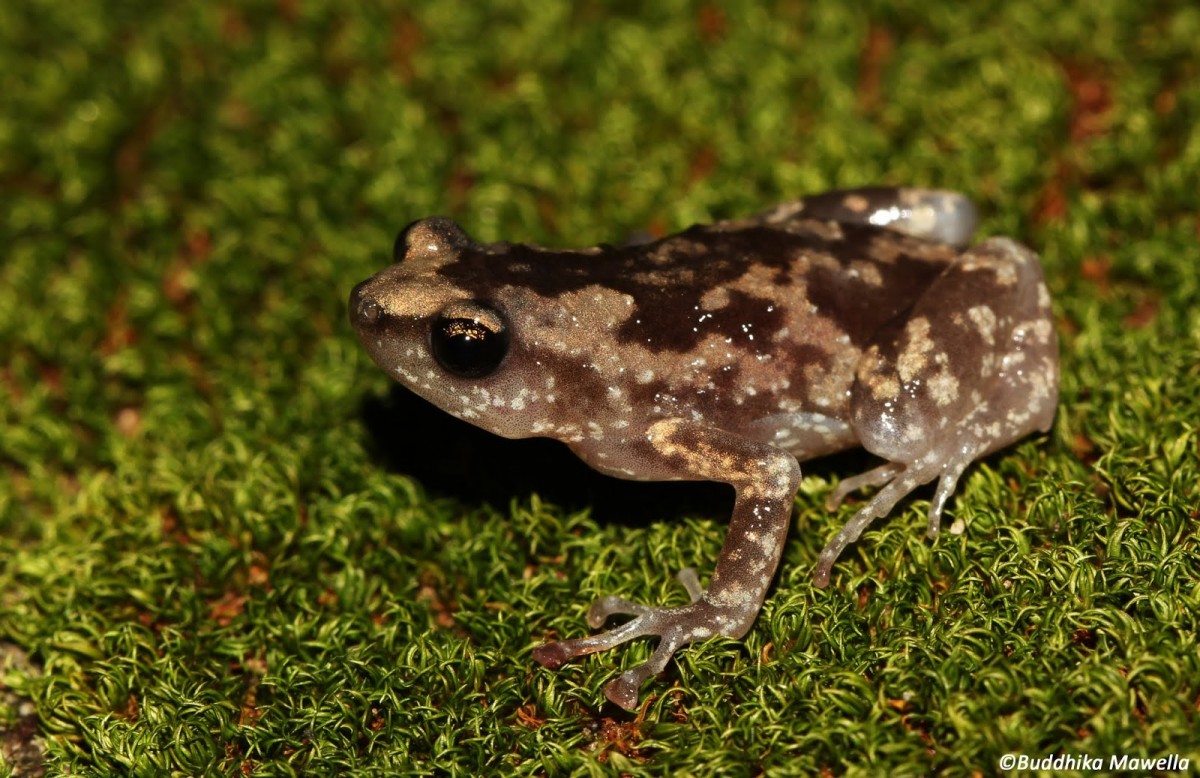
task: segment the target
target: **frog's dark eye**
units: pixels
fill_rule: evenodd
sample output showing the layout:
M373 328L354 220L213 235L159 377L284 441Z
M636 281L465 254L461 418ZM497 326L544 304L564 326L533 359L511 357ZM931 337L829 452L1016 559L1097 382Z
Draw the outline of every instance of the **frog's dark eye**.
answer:
M481 378L494 372L507 354L509 345L509 333L505 320L496 310L480 302L461 302L448 305L434 321L430 336L431 351L439 364L449 372L463 378Z

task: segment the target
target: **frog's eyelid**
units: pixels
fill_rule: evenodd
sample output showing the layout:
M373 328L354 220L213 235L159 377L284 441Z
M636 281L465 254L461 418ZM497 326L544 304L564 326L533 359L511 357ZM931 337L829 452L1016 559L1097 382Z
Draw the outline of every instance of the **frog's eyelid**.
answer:
M411 255L434 257L446 254L448 250L462 248L472 244L472 240L454 220L445 216L436 216L412 222L399 232L393 246L393 262L399 263Z

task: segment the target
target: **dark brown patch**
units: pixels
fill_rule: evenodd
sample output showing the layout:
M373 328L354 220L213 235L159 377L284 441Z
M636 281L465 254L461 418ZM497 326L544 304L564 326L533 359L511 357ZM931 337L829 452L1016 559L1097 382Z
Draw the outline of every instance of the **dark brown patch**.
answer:
M300 7L300 0L277 0L277 7L282 18L289 24L293 25L299 21Z
M162 278L161 287L164 297L175 307L185 314L189 313L192 304L191 275L194 266L207 261L211 254L212 248L211 238L207 230L199 229L191 232L186 236L183 249L176 256Z
M132 723L137 721L140 715L140 708L137 696L131 693L127 698L125 704L113 712L116 716Z
M1062 62L1061 66L1071 101L1067 142L1055 157L1054 172L1042 188L1035 211L1035 219L1044 224L1065 218L1068 207L1068 191L1077 185L1080 177L1078 162L1082 155L1068 153L1072 147L1077 149L1090 143L1096 138L1109 132L1113 103L1111 77L1102 63Z
M700 8L697 19L697 25L701 37L707 44L715 44L725 37L728 26L727 14L718 6L713 4L706 4Z
M1070 124L1070 138L1073 144L1104 134L1108 127L1108 116L1113 106L1112 89L1109 76L1103 67L1094 63L1063 63L1063 68L1072 99L1072 106Z
M165 96L144 109L131 129L121 139L113 159L114 171L118 201L123 203L133 198L140 187L145 173L147 152L160 131L176 113L173 96Z
M244 613L246 603L248 598L244 595L229 589L220 598L209 600L209 618L222 627L227 627Z
M1174 86L1165 87L1155 98L1154 103L1155 112L1161 116L1168 116L1176 110L1178 103L1178 87Z
M1111 260L1107 257L1087 257L1080 264L1080 276L1095 285L1098 293L1102 296L1107 296L1111 290L1110 273L1112 265Z
M716 167L719 159L716 151L710 146L705 145L695 150L691 157L688 174L688 185L694 185L707 179Z
M890 30L873 24L869 29L860 55L859 68L859 77L857 85L857 101L859 110L868 115L880 105L882 90L882 75L886 66L890 62L894 48L894 40Z
M128 321L127 310L127 293L120 293L107 312L105 336L100 345L100 352L102 356L110 356L133 345L137 339L136 333Z
M1095 648L1097 639L1095 633L1091 630L1083 627L1075 629L1071 636L1071 640L1072 644L1078 647L1089 650Z
M250 38L250 28L241 12L235 8L223 7L220 11L220 31L222 39L228 44L245 44Z
M1061 220L1067 213L1067 198L1065 193L1067 182L1072 176L1065 162L1059 160L1055 166L1055 173L1043 186L1038 196L1034 211L1035 219L1043 224Z
M391 37L389 43L389 58L393 69L403 84L411 84L415 77L414 60L424 43L424 33L418 22L409 14L401 12L392 21Z
M646 754L638 747L644 736L641 730L649 705L656 697L650 695L642 705L637 714L632 720L619 720L609 717L604 717L595 721L593 727L596 748L599 752L595 758L602 764L608 763L608 753L614 751L628 758L644 762Z
M1077 433L1073 439L1071 445L1072 452L1076 458L1085 464L1091 465L1098 461L1099 457L1096 444L1082 433Z
M734 349L743 352L771 352L770 335L780 327L783 319L783 306L766 299L758 298L740 290L730 290L728 305L713 311L697 311L705 288L687 289L677 287L658 295L660 304L670 301L671 305L662 307L638 306L639 314L625 322L617 331L617 338L623 343L636 343L654 352L684 353L692 351L704 340L710 337L726 339Z
M1123 323L1127 328L1141 329L1151 324L1157 317L1161 302L1158 294L1150 294L1140 301L1134 311L1123 318Z
M467 198L477 179L475 173L464 163L460 161L452 170L446 183L448 208L452 211L462 210L466 204Z
M457 625L454 614L459 608L458 603L451 597L446 595L440 590L437 576L427 570L420 575L420 587L416 600L426 602L434 618L435 625L443 629L455 629Z
M527 704L518 708L515 713L515 717L517 725L528 729L535 730L539 728L546 722L545 716L539 716L536 706L532 704Z

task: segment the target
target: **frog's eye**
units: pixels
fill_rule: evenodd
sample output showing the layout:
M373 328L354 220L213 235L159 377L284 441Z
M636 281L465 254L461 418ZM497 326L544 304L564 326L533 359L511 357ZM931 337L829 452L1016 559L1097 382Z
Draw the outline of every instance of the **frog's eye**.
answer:
M509 343L509 333L504 319L496 310L480 302L461 302L448 305L433 322L430 340L431 350L438 363L449 372L463 378L481 378L494 372L507 354Z

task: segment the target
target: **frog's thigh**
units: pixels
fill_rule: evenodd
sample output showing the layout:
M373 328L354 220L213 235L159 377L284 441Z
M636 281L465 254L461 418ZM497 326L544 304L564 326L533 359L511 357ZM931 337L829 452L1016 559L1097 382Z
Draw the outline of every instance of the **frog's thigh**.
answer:
M929 535L938 533L942 509L966 466L979 457L1036 430L1048 429L1057 399L1057 347L1050 318L1049 299L1035 255L1009 239L997 238L983 242L945 270L906 316L881 330L863 355L851 393L851 424L863 447L889 460L883 467L852 480L850 487L869 484L882 486L824 548L814 572L814 585L827 586L833 563L873 520L889 513L897 502L919 485L937 478L938 486L929 508ZM840 488L830 500L836 504L846 491Z
M960 247L967 246L978 222L978 213L973 203L961 193L943 190L887 187L868 187L864 188L830 191L779 205L759 216L764 223L778 225L801 219L829 220L850 224L866 224L884 227L912 236Z
M993 238L968 251L930 286L906 318L883 329L864 353L852 392L852 425L862 446L892 462L905 464L907 475L923 482L948 472L958 473L972 461L1033 431L1048 429L1057 397L1057 349L1046 290L1035 254L1009 239Z

